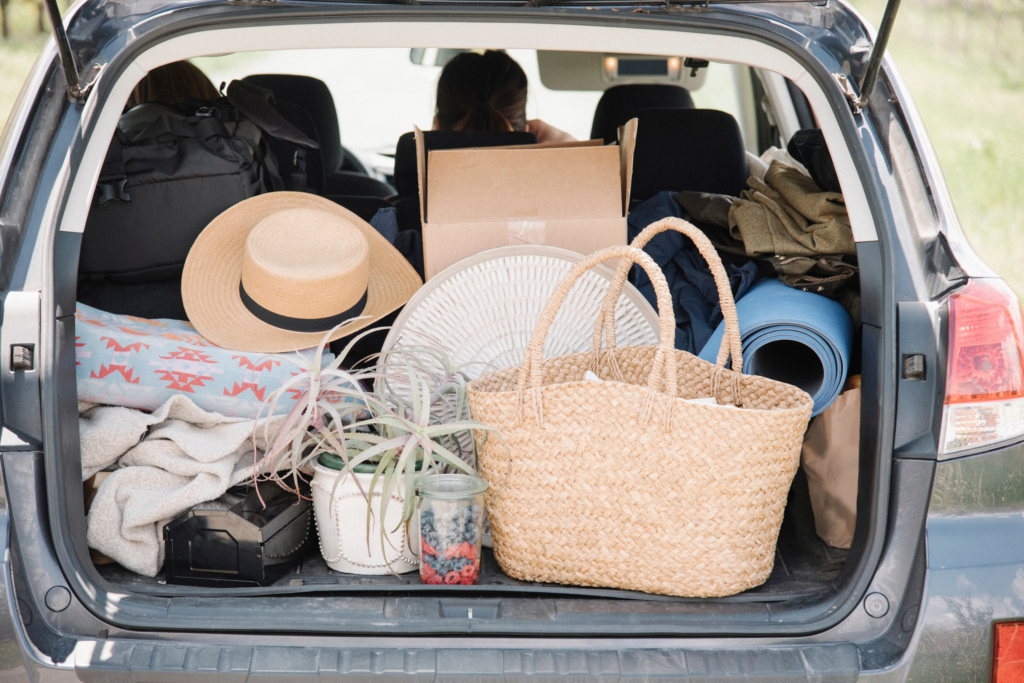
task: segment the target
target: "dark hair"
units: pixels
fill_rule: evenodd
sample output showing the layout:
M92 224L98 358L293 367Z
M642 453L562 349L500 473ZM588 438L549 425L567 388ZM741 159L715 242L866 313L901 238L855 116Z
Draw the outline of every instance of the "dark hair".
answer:
M160 102L172 106L187 97L202 99L217 99L220 95L208 77L197 67L186 61L179 61L159 67L150 72L137 84L128 100L128 106L146 102Z
M436 103L436 115L441 130L524 131L526 127L527 78L521 66L504 52L488 50L482 54L470 52L460 53L446 64L439 78Z

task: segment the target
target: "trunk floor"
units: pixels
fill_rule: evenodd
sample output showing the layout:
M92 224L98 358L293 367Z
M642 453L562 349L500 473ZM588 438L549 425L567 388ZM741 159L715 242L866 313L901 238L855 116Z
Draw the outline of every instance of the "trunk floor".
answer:
M339 573L327 567L315 543L314 551L270 586L259 588L206 588L167 584L162 572L153 578L138 575L116 564L97 565L97 570L103 578L120 589L165 596L259 596L295 593L416 593L425 592L529 594L664 601L682 601L699 599L655 595L615 589L589 588L521 581L510 577L501 570L490 549L484 547L478 584L474 586L430 586L421 584L417 571L400 575L365 576ZM844 566L848 551L827 546L816 535L804 477L801 469L794 481L777 545L773 570L767 581L762 585L734 596L709 599L716 602L773 602L809 597L827 590L837 579Z

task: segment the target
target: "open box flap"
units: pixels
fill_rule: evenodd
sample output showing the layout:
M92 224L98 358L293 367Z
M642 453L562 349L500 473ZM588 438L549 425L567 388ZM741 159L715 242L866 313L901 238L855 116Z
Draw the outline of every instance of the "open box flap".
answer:
M638 118L633 118L623 126L619 128L619 141L623 198L622 202L623 208L622 216L628 216L633 168L633 158L635 149Z
M426 186L426 173L425 142L423 132L416 126L414 126L414 137L416 148L417 169L418 181L420 213L421 224L426 224L426 203L427 199Z

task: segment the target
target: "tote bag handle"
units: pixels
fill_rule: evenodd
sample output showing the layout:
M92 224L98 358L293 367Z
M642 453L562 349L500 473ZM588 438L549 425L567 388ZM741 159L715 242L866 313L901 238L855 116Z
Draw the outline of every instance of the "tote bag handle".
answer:
M677 371L674 344L675 318L667 283L660 269L650 256L637 247L620 245L607 248L591 254L580 261L566 274L547 302L538 321L519 369L517 389L521 406L524 405L527 386L535 392L535 406L538 422L542 421L539 390L542 382L543 361L542 354L548 331L571 288L583 274L598 264L614 258L621 258L626 269L634 262L644 268L651 280L656 293L660 315L660 341L649 376L647 384L652 396L664 385L666 394L674 399L677 391Z
M667 217L652 224L639 233L630 246L641 250L656 235L669 230L680 232L692 240L709 266L715 281L725 322L725 329L718 354L716 364L723 368L731 353L733 369L742 373L742 347L736 308L728 277L716 250L704 233L687 221L674 217ZM601 352L602 334L606 337L606 345L609 350L615 350L615 337L614 320L615 306L628 276L631 262L624 259L618 266L607 291L599 318L595 326L593 339L595 353ZM670 345L674 347L675 330L673 326ZM659 312L663 305L659 296L658 302ZM663 325L661 335L665 334Z

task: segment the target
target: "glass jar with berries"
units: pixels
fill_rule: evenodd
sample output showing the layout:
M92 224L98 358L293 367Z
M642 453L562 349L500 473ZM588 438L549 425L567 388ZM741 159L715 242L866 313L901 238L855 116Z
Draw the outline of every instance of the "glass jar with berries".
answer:
M484 507L483 494L489 484L478 477L462 474L429 474L418 480L420 536L421 540L420 567L421 581L426 584L469 585L476 584L479 574Z

